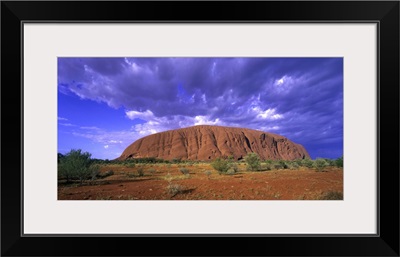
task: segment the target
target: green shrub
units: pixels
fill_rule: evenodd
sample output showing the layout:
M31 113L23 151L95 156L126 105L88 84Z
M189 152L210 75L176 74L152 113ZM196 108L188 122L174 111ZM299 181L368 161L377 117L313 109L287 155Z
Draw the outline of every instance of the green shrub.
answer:
M229 163L231 163L227 160L222 159L220 158L216 158L211 164L211 165L214 169L218 171L219 174L226 173L229 168Z
M275 170L280 169L284 169L284 167L280 161L274 161L273 163L272 161L271 168Z
M292 170L295 170L299 168L301 166L295 161L291 161L293 162L287 162L288 168Z
M324 158L327 163L327 166L333 167L336 166L335 162L336 161L331 159L325 158Z
M260 167L260 160L259 156L255 153L254 152L252 153L247 154L244 158L247 164L249 170L258 170Z
M64 157L64 155L60 153L58 153L57 158L58 162L57 160L57 163L60 163L61 159L65 158Z
M59 177L67 180L67 182L73 179L78 179L82 185L84 180L92 179L90 178L97 177L99 168L98 165L93 164L91 158L91 154L87 152L84 152L80 149L77 150L73 149L65 155L60 159L60 163L58 165L58 169Z
M334 161L336 167L343 167L343 156L338 158Z
M301 166L309 168L312 168L313 166L313 161L311 159L305 158L307 159L303 159L301 163Z
M325 167L329 166L329 164L325 159L321 158L317 158L314 162L314 165L313 166L318 170L316 171L320 172L324 171Z
M240 170L239 169L236 163L234 163L232 159L224 159L216 158L211 164L211 165L214 169L218 171L219 174L227 174L229 170L229 174L227 175L231 175L236 173Z
M279 163L281 165L282 169L288 169L289 167L289 166L288 162L284 161L285 160L280 160Z
M304 159L296 159L292 162L295 163L296 163L298 167L303 166L303 162L302 164L303 160Z
M231 162L228 163L228 169L226 173L225 174L229 175L233 175L237 173L239 170L239 169L236 163L232 162L232 160L231 158L230 160Z

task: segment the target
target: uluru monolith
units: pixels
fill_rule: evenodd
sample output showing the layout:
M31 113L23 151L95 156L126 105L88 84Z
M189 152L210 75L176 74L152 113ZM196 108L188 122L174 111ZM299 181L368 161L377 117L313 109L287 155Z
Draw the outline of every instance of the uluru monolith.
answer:
M198 160L203 161L212 160L216 158L225 158L232 157L237 160L244 158L248 153L253 152L258 154L262 160L289 160L310 158L309 154L303 146L295 143L284 137L279 135L251 129L234 127L228 127L208 125L199 125L197 126L178 129L157 133L141 138L134 142L125 149L118 160L124 160L136 158L145 158L152 157L167 160Z

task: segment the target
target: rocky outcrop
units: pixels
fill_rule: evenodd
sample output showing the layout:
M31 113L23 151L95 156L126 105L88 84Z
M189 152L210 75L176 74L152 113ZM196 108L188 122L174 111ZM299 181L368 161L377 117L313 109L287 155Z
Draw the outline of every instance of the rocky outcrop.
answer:
M126 148L118 159L123 160L133 158L137 158L154 157L167 160L177 159L186 160L212 160L219 157L223 158L233 156L238 161L251 152L255 152L264 160L268 159L275 160L292 160L300 158L310 158L308 153L302 145L295 143L280 135L254 130L243 128L203 125L191 127L167 131L150 135L142 138L136 141Z

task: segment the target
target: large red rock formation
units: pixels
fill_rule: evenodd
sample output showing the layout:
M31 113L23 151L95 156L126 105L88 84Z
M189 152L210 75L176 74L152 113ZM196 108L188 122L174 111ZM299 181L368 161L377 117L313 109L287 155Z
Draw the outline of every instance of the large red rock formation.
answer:
M231 156L238 160L242 158L251 152L255 152L264 160L269 159L276 160L280 159L285 160L292 160L300 158L310 158L308 153L302 145L295 143L280 135L254 130L243 128L203 125L191 127L167 131L150 135L142 138L136 141L126 148L122 154L118 159L123 160L133 158L137 158L154 157L167 160L177 159L186 160L212 160L218 157L224 158Z

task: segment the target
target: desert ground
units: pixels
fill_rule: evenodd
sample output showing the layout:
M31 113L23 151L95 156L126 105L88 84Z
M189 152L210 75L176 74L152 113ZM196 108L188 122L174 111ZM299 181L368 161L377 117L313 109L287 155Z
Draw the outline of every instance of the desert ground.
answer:
M145 164L132 164L128 165L118 164L100 164L98 179L86 181L82 183L59 180L58 185L58 200L65 200L339 200L343 199L343 167L327 167L322 171L318 171L314 168L300 167L293 169L276 169L261 171L249 171L246 167L246 163L237 163L238 171L232 175L218 173L209 163L200 162L188 164L167 164L163 163Z

